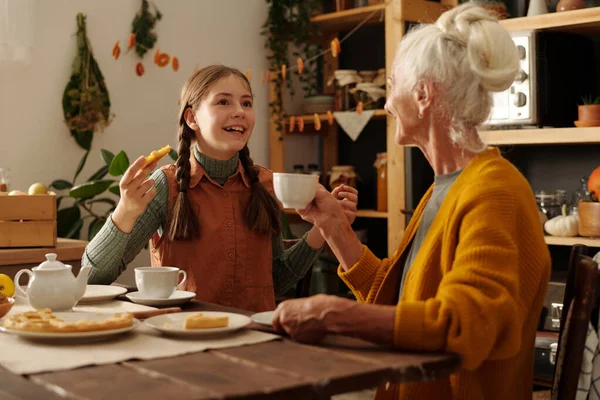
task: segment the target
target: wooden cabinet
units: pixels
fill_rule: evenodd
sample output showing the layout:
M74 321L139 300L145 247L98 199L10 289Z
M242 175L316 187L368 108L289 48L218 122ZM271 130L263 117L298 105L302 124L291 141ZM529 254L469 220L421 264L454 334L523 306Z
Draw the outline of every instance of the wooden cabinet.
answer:
M436 20L440 14L457 3L445 0L440 3L420 0L391 0L384 3L316 16L312 21L319 25L323 34L324 49L331 39L338 36L339 32L349 31L361 23L365 25L381 25L385 31L385 65L388 75L394 58L396 49L405 33L407 22L430 22ZM406 227L407 185L405 174L409 160L405 156L405 147L396 145L394 139L396 126L393 117L387 115L381 110L376 112L377 118L386 118L386 136L388 160L388 213L381 213L371 210L360 210L358 216L364 218L387 218L388 242L388 254L390 255L396 250ZM481 136L491 145L541 145L600 144L600 128L574 128L501 130L481 131ZM555 30L592 34L600 33L600 7L504 20L500 23L510 31L530 29ZM270 167L275 171L284 171L285 150L284 142L288 133L280 133L272 122L270 126ZM338 161L338 128L335 124L319 133L323 135L323 168L327 170ZM594 247L600 247L600 240L587 238L567 238L547 237L547 244L569 246L579 243ZM336 57L326 56L323 74L326 82L338 66ZM305 122L309 124L313 116L304 116Z

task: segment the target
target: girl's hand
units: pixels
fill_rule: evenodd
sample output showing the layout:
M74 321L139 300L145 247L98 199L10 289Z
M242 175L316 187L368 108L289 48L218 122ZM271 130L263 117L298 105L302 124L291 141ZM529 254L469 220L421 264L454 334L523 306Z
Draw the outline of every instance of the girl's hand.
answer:
M146 179L156 166L156 163L152 163L144 167L145 161L145 157L141 156L129 167L121 179L119 184L121 197L113 215L113 221L122 231L127 232L131 230L135 221L140 215L144 213L149 203L154 197L157 189L153 186L155 182L151 179Z
M342 184L336 187L331 193L334 198L341 200L341 204L345 214L350 224L352 224L356 218L357 207L358 203L358 191L354 188L350 186Z

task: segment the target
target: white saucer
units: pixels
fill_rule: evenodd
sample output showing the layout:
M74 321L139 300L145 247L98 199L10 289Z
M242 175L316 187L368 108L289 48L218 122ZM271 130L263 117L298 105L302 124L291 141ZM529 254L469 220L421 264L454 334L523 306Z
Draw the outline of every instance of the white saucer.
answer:
M250 317L252 321L258 324L269 326L272 326L272 320L274 313L274 311L265 311L267 312L263 312L254 314Z
M186 303L193 299L197 295L193 292L183 291L176 290L175 293L168 298L164 299L150 298L146 298L141 295L139 291L129 293L125 296L133 302L139 304L151 306L170 306L181 305Z
M251 321L249 317L239 314L223 312L215 312L201 311L203 315L216 317L225 316L229 316L228 326L219 328L193 329L184 329L185 318L198 312L185 312L160 315L148 318L144 322L146 325L163 333L171 335L184 336L192 336L213 335L229 333L246 327Z
M123 287L108 285L87 285L85 294L79 301L78 303L84 303L95 302L108 301L113 299L120 295L127 293L127 289Z
M132 325L128 327L110 330L106 330L89 332L73 332L67 333L45 332L32 332L8 329L0 325L0 331L7 333L16 335L26 339L75 342L102 340L134 330L140 325L140 320L134 319ZM98 320L105 319L115 314L109 313L104 314L100 313L80 312L55 312L54 315L58 318L68 322L73 321L78 321L83 319L92 320Z

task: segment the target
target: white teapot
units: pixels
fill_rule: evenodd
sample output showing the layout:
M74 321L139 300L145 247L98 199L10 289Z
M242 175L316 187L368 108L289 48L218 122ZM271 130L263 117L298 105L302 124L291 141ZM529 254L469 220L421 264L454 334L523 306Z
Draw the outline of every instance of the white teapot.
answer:
M25 269L18 271L14 278L16 294L28 299L30 306L36 309L49 308L53 311L70 311L75 304L83 297L86 289L88 276L91 269L90 265L82 267L77 277L72 274L72 265L66 265L61 262L56 260L57 255L53 253L45 254L47 260L31 270ZM29 275L29 282L25 292L21 287L19 283L20 276L25 273Z

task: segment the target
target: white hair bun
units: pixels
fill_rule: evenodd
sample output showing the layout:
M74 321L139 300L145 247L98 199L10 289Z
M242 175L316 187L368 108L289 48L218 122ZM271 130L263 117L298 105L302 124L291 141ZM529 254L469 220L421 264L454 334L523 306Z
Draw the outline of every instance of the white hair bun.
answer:
M441 15L435 25L450 39L466 47L466 52L472 72L480 78L481 85L488 91L497 92L504 91L510 87L519 69L519 64L516 46L508 33L498 22L494 16L474 2L463 4L448 11Z

